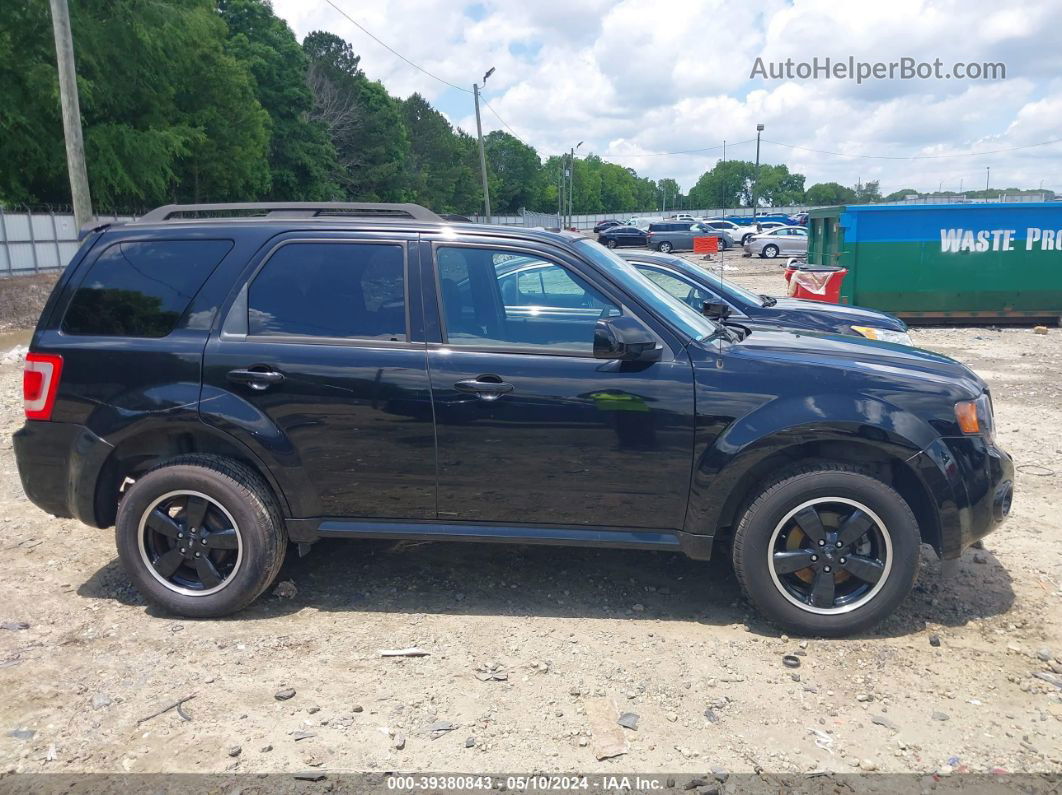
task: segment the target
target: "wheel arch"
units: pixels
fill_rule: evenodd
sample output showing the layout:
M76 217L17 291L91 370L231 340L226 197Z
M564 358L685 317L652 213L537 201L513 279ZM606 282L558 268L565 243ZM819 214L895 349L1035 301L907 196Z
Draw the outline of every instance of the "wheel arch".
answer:
M201 423L188 423L173 427L148 427L125 434L105 460L96 478L93 507L94 523L100 528L113 526L124 484L128 478L134 480L148 470L169 459L189 454L212 454L238 461L251 468L264 480L285 517L292 515L286 491L271 470L258 456L234 439Z
M697 498L701 505L696 519L700 528L691 532L706 533L705 528L711 528L714 540L726 542L731 536L744 510L770 482L785 477L787 471L816 462L845 463L855 465L895 489L910 507L918 522L922 540L939 551L941 547L941 522L937 502L929 488L918 474L907 462L909 457L896 450L866 441L840 438L826 438L818 440L792 441L783 445L758 445L738 456L728 464L726 482L734 484L729 488L718 481Z

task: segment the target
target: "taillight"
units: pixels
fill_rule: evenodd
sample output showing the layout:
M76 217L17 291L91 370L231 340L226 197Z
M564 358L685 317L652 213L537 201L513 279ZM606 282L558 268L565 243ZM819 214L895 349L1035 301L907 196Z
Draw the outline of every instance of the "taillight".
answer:
M23 389L25 415L28 420L50 420L60 379L63 361L60 355L29 353L26 357L24 370Z

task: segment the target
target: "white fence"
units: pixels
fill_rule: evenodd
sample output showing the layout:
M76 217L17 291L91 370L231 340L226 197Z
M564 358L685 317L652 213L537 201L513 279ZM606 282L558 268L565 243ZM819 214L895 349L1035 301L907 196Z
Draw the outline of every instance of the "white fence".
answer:
M0 276L23 275L37 272L63 269L79 248L78 232L73 215L68 213L35 213L6 211L0 206ZM119 216L98 216L100 222L130 220Z

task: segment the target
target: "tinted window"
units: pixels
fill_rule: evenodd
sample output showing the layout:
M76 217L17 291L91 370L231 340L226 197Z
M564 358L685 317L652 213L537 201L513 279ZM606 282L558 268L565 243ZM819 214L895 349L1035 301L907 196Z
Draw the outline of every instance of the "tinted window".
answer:
M74 295L63 321L63 331L70 334L148 337L163 337L170 333L210 274L233 245L229 240L198 241L151 241L118 243L106 249L92 265Z
M533 255L515 256L507 251L460 247L439 247L436 256L447 337L450 344L520 348L525 347L550 348L592 353L594 328L599 317L620 314L620 309L575 273L550 261Z
M676 276L656 269L636 266L640 272L671 295L699 310L705 301L710 299L708 293L699 287L693 286Z
M268 260L250 285L248 296L249 333L255 335L304 336L404 340L406 336L403 247L396 245L341 243L292 243L280 247Z

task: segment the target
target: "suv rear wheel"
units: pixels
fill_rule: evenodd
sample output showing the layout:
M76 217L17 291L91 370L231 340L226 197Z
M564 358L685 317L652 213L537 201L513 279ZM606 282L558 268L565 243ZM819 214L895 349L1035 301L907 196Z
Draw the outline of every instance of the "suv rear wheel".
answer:
M666 241L660 242L657 247L657 250L663 253L670 253L673 247L671 243Z
M733 546L733 565L744 592L762 613L782 627L795 633L824 636L841 636L865 630L886 617L902 602L915 582L919 560L920 532L911 508L894 489L860 469L846 464L825 463L806 466L781 478L763 490L745 511L736 530Z
M149 471L129 487L121 502L116 519L116 539L120 560L143 597L168 611L192 617L216 617L238 611L257 598L277 575L287 552L284 525L268 488L255 471L233 460L217 456L191 455L172 459Z

